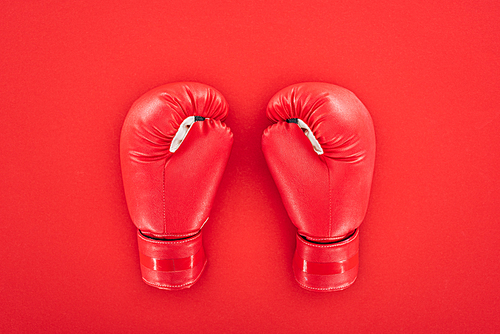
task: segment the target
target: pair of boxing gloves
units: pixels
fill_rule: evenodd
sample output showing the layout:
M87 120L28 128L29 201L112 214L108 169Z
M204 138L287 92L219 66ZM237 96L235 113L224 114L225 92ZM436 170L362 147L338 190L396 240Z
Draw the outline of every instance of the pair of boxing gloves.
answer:
M267 107L267 117L275 123L264 131L262 138L262 150L287 212L293 224L297 227L296 246L292 267L297 282L305 289L316 291L332 291L345 289L355 281L358 271L359 228L367 209L374 165L375 141L373 125L368 111L353 93L336 85L324 83L301 83L283 89L272 98ZM134 103L125 120L121 135L120 149L122 173L127 204L132 220L136 226L141 270L144 282L159 289L176 290L191 287L199 278L206 264L206 258L202 242L202 228L207 221L213 201L231 151L233 136L228 126L224 122L228 114L228 106L223 96L214 88L198 83L174 83L158 87L142 96Z

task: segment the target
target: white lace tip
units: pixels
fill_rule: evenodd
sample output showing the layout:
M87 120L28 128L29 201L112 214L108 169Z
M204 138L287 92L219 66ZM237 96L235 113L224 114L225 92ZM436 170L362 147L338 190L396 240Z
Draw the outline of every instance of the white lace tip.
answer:
M324 152L321 146L315 137L313 133L306 123L300 119L297 119L297 125L302 129L304 133L311 143L315 152L319 155L322 155Z
M192 125L196 120L195 116L189 116L182 122L171 143L169 150L173 154L180 146L184 140L188 133Z

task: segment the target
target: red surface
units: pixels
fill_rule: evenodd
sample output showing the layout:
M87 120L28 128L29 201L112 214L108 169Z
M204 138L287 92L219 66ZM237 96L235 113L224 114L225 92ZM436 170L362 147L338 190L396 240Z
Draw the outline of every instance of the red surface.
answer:
M122 2L4 1L0 15L0 244L1 332L287 332L500 332L500 110L500 2L492 1L347 2L314 0L271 3L267 1L192 1ZM306 291L294 282L291 265L296 236L266 165L260 146L261 133L270 123L265 116L266 103L279 89L302 81L326 81L353 90L372 114L378 142L373 188L367 216L360 230L360 267L357 282L345 291L323 294ZM199 80L220 90L231 106L227 123L234 134L234 146L204 236L208 265L200 280L188 291L168 292L147 286L141 280L135 231L125 204L119 161L119 137L123 120L134 99L162 83Z

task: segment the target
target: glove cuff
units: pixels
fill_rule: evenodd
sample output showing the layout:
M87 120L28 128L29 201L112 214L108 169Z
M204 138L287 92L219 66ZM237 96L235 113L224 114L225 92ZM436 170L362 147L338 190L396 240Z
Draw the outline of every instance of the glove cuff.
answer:
M146 284L162 289L169 290L178 290L191 287L199 278L206 264L206 259L202 242L202 231L189 238L174 240L162 240L150 238L145 236L138 230L137 232L142 278Z
M358 271L359 229L357 229L351 236L344 240L335 243L327 244L314 243L307 240L297 233L297 243L293 261L293 269L295 278L300 285L307 290L327 292L332 291L342 290L350 286L356 280Z

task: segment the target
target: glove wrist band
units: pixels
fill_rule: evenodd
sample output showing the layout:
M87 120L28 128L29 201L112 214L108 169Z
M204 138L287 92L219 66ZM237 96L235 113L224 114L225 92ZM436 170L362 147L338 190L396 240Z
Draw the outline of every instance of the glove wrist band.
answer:
M158 288L168 290L177 290L191 287L199 278L206 264L206 259L202 242L202 231L191 237L177 240L162 240L145 237L138 229L137 233L142 277L145 283Z
M297 243L293 261L293 269L296 281L305 289L316 291L329 291L342 290L350 286L355 281L358 271L359 230L356 230L349 238L335 243L325 244L316 243L308 241L298 234L296 238Z

